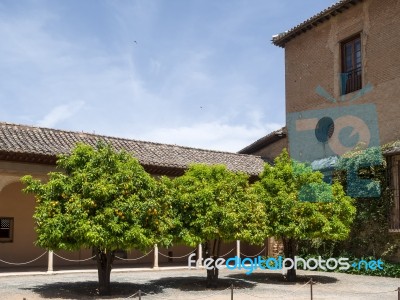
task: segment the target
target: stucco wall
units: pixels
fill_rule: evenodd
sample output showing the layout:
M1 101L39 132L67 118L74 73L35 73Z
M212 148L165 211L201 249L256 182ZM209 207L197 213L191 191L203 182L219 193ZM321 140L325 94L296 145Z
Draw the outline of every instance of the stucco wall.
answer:
M266 158L271 161L281 153L284 148L288 148L288 144L287 137L284 137L260 149L250 154L261 156L262 158Z
M0 243L0 258L7 261L16 262L25 262L37 257L45 251L37 247L33 247L35 239L34 224L32 217L35 203L33 197L25 195L21 193L22 184L17 182L6 185L0 193L0 216L5 217L14 217L14 227L13 242ZM39 264L46 260L46 256L38 262L35 264Z
M14 218L13 242L0 242L0 259L9 262L22 263L30 261L38 257L47 250L35 246L36 234L34 229L35 225L32 217L34 212L35 200L33 196L22 193L23 186L19 180L23 175L30 174L38 178L45 179L48 172L54 170L54 166L17 163L0 161L0 217L10 217ZM56 251L54 257L54 270L58 270L68 268L79 268L83 266L89 266L96 269L96 263L93 259L80 262L69 261L59 258L57 255L70 260L84 260L93 256L91 249L82 249L78 251ZM163 255L159 254L158 260L160 266L166 266L178 263L183 264L187 264L187 254L194 250L194 248L181 245L176 245L169 248L158 248ZM136 259L146 254L133 249L127 252L127 260L115 260L114 267L153 266L154 252L153 252L139 260ZM42 270L47 270L48 258L47 254L37 260L29 264L17 265L11 265L0 261L0 271L17 270L23 271L28 270L32 267ZM236 242L221 244L221 255L230 252L228 257L233 257L237 253L235 252ZM257 246L252 246L242 243L241 248L241 252L247 255L253 255L260 252L263 247ZM167 257L170 253L172 257L179 257L171 260Z

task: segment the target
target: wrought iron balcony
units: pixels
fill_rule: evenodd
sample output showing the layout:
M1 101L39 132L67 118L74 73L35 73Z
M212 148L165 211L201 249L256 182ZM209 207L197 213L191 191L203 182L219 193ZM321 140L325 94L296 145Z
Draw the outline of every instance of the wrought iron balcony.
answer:
M360 88L361 90L362 82L362 71L361 67L354 69L344 73L340 73L341 93L343 95L359 90Z

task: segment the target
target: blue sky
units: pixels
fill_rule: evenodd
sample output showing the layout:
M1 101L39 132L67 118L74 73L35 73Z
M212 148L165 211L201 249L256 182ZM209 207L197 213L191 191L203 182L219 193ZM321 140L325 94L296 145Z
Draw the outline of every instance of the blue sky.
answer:
M278 1L256 0L131 0L127 1L69 0L0 0L0 100L2 104L0 121L86 132L194 147L235 152L285 124L284 99L284 50L271 44L272 35L287 30L332 4L333 0L311 0L305 1L283 0Z

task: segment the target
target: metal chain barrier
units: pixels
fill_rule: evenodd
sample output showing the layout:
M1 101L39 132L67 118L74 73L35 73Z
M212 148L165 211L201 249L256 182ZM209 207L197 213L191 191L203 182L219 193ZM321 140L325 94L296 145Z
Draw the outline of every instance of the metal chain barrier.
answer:
M164 299L170 299L168 300L172 299L172 298L161 296L156 295L143 292L144 291L139 290L136 294L140 295L139 296L139 299L141 299L140 297L145 295L150 296L155 298ZM131 295L130 297L132 297Z
M140 291L141 295L147 295L155 298L164 299L170 299L172 298L161 296L156 295L152 294L149 294L142 291L141 292Z
M311 279L304 284L298 287L292 291L289 291L284 294L275 296L268 296L268 299L278 298L282 298L284 296L288 296L295 293L299 290L303 288L307 285L313 280ZM242 290L238 290L238 293L242 293L246 295L254 297L259 298L265 299L265 297L262 297L254 295L247 293Z
M315 284L321 285L320 283L316 283L311 278L309 281L293 290L286 293L274 296L268 296L268 299L272 299L286 297L297 292L298 291L308 285L310 285L311 291L311 299L313 299L313 295L312 286ZM140 300L141 300L141 296L145 295L160 299L167 299L169 300L176 299L169 296L162 296L146 293L140 290L132 295L124 299L128 299L134 297L138 295ZM332 289L330 290L354 294L384 294L388 293L399 292L400 296L400 288L390 291L374 292L354 292L339 290ZM220 294L230 289L231 291L231 299L233 299L233 294L234 288L233 283L231 286L225 289L216 292L210 295L200 296L202 297L193 298L193 300L198 300L202 299L209 298L214 295ZM239 289L235 291L239 294L243 294L252 297L260 299L265 299L265 296L260 296L245 292L244 290Z
M316 283L316 285L322 286L327 289L332 291L339 292L354 294L384 294L389 293L398 292L398 289L389 291L371 292L355 292L351 291L343 290L336 289L322 284L320 283Z
M310 295L313 300L313 293L312 286L316 284L321 285L320 283L315 282L311 279L304 284L287 293L274 296L268 296L268 299L272 299L286 297L297 292L298 291L308 285L310 285L311 290L310 291L311 295ZM176 298L168 296L162 296L146 293L140 290L139 291L130 296L124 299L129 299L138 296L140 300L141 300L141 296L145 296L144 295L159 299L166 299L171 300ZM215 295L220 294L230 289L231 291L231 299L233 299L234 293L233 295L234 287L232 283L228 288L218 291L210 295L200 296L202 297L193 298L193 300L198 300L208 298ZM355 294L380 294L398 292L400 297L400 286L398 289L389 291L379 292L351 292L340 290L330 289L334 291L345 292ZM244 290L238 289L236 294L244 294L244 295L260 299L265 299L265 294L264 296L260 296L249 293Z
M134 261L139 260L147 256L154 251L152 250L154 249L151 250L147 253L140 257L136 258L128 259L122 258L118 256L115 256L115 258L126 261Z
M224 257L231 253L234 249L235 251L235 248L232 248L230 251L223 255L218 256L220 257Z
M266 247L265 247L257 254L252 256L244 254L241 252L239 253L243 256L247 256L245 257L253 258L258 256L265 251Z
M25 265L33 262L39 259L45 255L48 251L46 251L38 257L30 261L21 263L8 262L0 259L0 262L2 262L6 264L13 265Z
M212 294L214 295L221 294L221 293L226 291L232 288L231 286L227 288L216 292ZM192 299L194 300L198 300L207 298L211 298L209 297L213 295L205 295L207 296L203 296Z
M237 292L248 296L257 298L261 299L265 299L265 297L258 296L247 293L243 291L239 291ZM270 298L269 296L268 298Z
M190 253L189 253L185 255L177 257L171 256L166 255L160 252L160 251L158 252L160 255L165 257L168 258L178 259L186 257L193 253L195 253L197 249L192 250Z
M81 262L88 261L94 258L95 256L95 255L86 259L78 260L68 259L59 255L54 252L53 253L54 255L59 258L66 261L73 262Z
M162 296L146 293L140 290L139 291L132 295L124 299L129 299L134 297L138 295L139 296L139 300L141 300L141 296L142 296L146 295L154 298L171 300L176 298L172 296ZM207 295L195 298L192 299L194 300L198 300L208 298L210 298L210 296L216 295L226 291L230 289L232 289L231 285L230 287L227 288L216 292L211 295Z
M139 294L139 291L135 293L123 299L129 299L134 297Z
M295 293L306 286L310 284L311 292L311 298L312 300L313 291L312 286L315 285L320 286L332 291L336 292L352 294L357 295L366 295L395 293L397 292L400 300L400 288L393 290L388 291L370 292L359 292L337 289L315 282L311 279L304 284L291 291L275 296L268 296L269 299L277 298L281 298ZM142 296L146 295L161 299L175 299L168 297L160 296L146 293L140 290L139 291L129 296L124 299L129 299L138 296L140 300ZM46 251L36 258L27 262L18 263L10 262L0 259L0 262L11 265L25 265L33 262L38 260L48 253L48 251ZM233 293L234 289L233 284L231 286L225 289L216 292L211 295L207 295L196 298L193 300L198 300L208 298L213 295L219 294L228 290L231 289L231 299L233 299ZM87 261L94 258L95 256L86 259L80 260L76 260L68 259L57 254L53 252L54 255L64 260L72 262L78 262ZM262 299L266 298L256 295L250 294L244 290L238 289L237 293L246 295L252 297ZM132 259L126 259L116 256L116 258L123 260L138 260L144 257L149 255L153 250L140 257ZM195 252L196 249L185 255L177 257L173 257L167 256L159 252L160 255L170 258L183 258ZM262 251L258 254L248 257L255 257L262 253L265 250L265 246ZM234 248L222 256L225 256L232 252L236 248ZM245 256L242 252L240 254Z

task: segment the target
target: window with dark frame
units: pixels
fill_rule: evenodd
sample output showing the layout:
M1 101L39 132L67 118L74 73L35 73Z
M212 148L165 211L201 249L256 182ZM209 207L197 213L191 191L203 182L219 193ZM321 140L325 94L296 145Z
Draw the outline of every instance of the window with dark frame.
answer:
M395 205L393 205L392 210L390 216L390 226L389 231L395 232L399 232L400 230L400 208L399 204L400 198L399 194L400 186L400 160L395 160L391 162L395 164L394 165L389 167L394 171L390 174L391 177L392 175L391 180L397 179L397 183L396 181L392 181L393 187L395 191L393 197L394 197Z
M341 94L344 95L361 89L362 83L362 66L361 43L361 39L360 34L352 38L345 41L341 43L341 60L342 64L341 81Z
M399 197L400 191L400 162L398 162L397 179L398 180L397 185L398 183L397 189L398 187L397 197L396 201L399 201L400 199L400 195ZM397 217L396 220L395 229L400 229L400 208L397 204L398 210L399 211L395 212L395 213Z
M0 217L0 242L12 242L13 240L13 225L14 219L9 217Z

